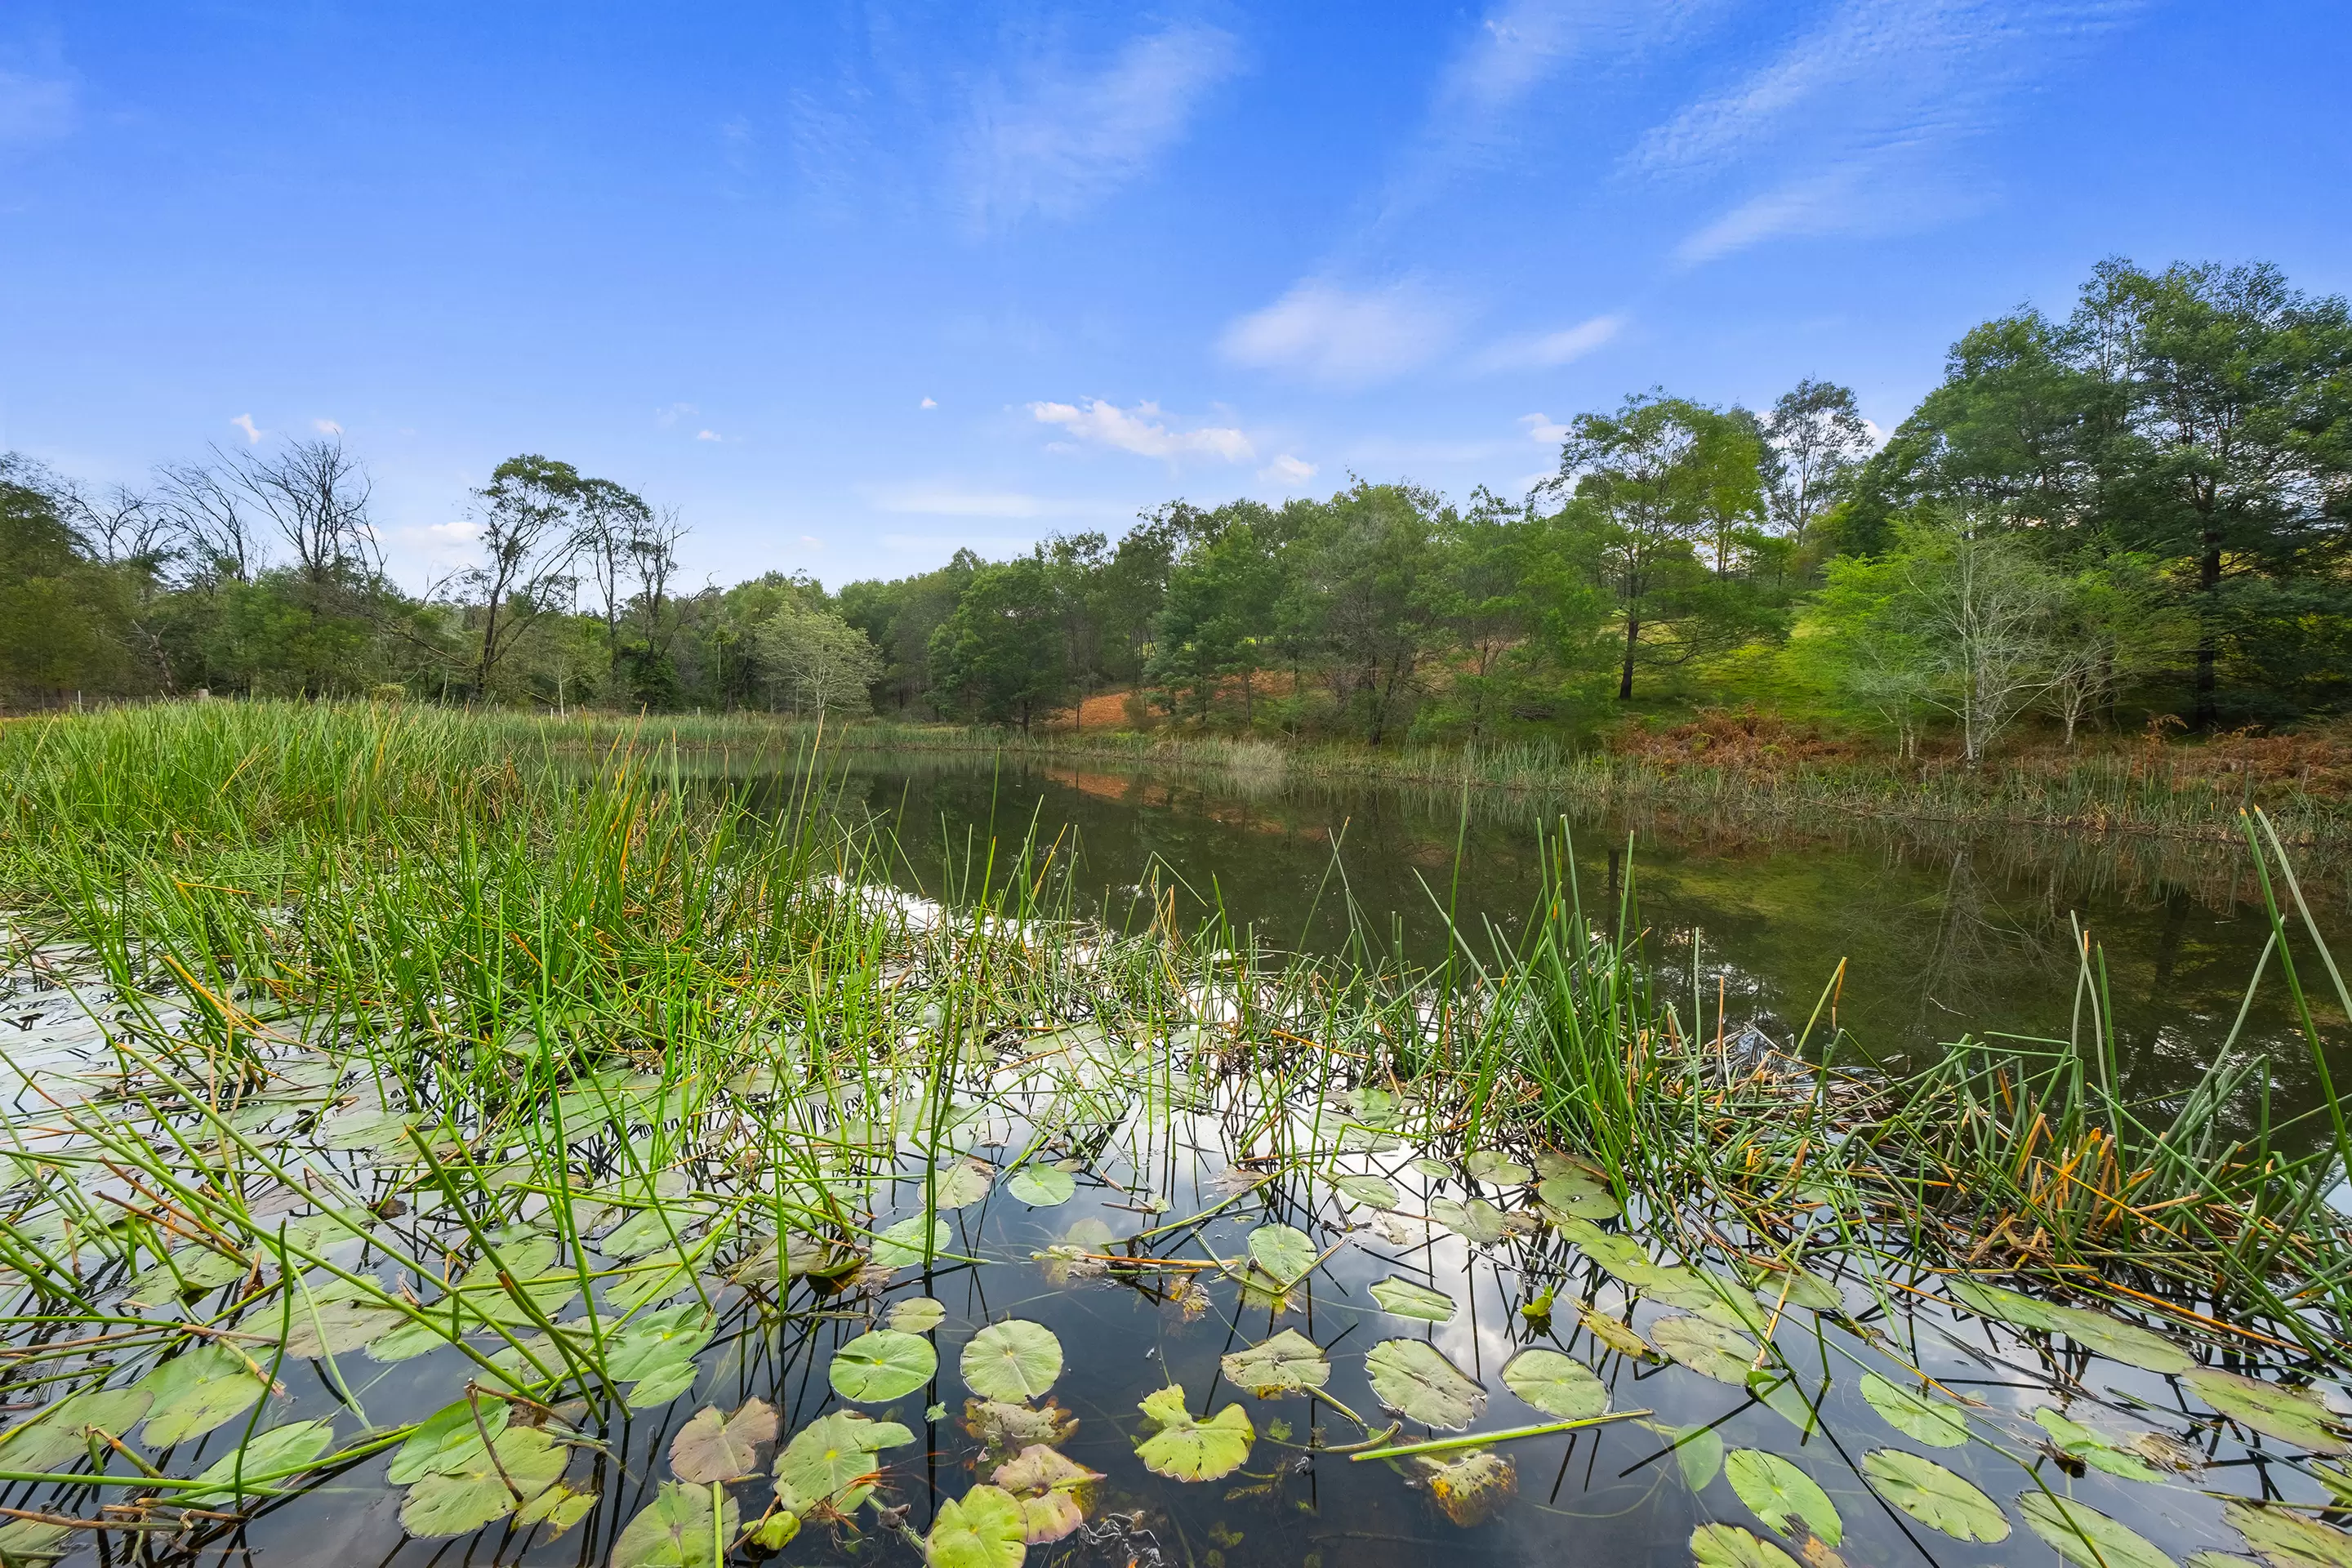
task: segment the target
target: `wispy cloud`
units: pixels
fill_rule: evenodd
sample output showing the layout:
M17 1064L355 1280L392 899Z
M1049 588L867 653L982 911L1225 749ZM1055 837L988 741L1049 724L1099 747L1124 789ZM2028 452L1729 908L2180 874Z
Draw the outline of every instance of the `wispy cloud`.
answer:
M1626 323L1622 315L1608 314L1595 317L1559 331L1507 339L1494 343L1476 356L1472 368L1486 372L1553 368L1571 363L1601 348L1617 337Z
M250 414L243 414L227 421L244 433L249 444L257 444L267 433L257 426Z
M1233 321L1220 339L1221 353L1234 363L1290 373L1331 386L1359 386L1391 379L1428 363L1454 341L1457 313L1451 303L1419 283L1407 281L1368 289L1350 289L1319 279L1300 282L1276 303Z
M1975 200L1949 166L1954 145L1996 123L2009 100L2038 77L2061 66L2138 7L2139 0L1839 0L1820 23L1728 89L1696 100L1642 137L1624 163L1635 176L1695 178L1769 165L1778 176L1692 233L1675 253L1686 264L1716 259L1770 238L1787 236L1895 231L1950 216Z
M311 420L312 429L321 435L341 436L344 432L343 427L335 420L321 417Z
M673 427L684 418L689 418L698 415L699 411L696 405L686 402L676 402L656 411L654 419L656 426L663 428Z
M1247 461L1255 456L1246 433L1234 426L1202 426L1188 430L1171 429L1158 404L1146 400L1130 411L1101 399L1087 399L1082 405L1057 402L1034 402L1027 405L1036 421L1065 429L1076 441L1171 461L1186 456L1214 457L1229 462Z
M1570 427L1550 418L1548 415L1538 412L1521 416L1518 422L1533 441L1543 446L1555 447L1564 442L1570 433Z
M1303 485L1318 472L1318 466L1288 454L1280 454L1258 470L1258 478L1263 480L1295 487Z
M702 428L698 431L695 438L698 441L717 443L725 440L718 432L709 428Z
M1233 35L1207 26L1181 23L1131 39L1101 68L1083 71L1056 62L1034 68L1016 82L991 74L974 93L961 161L962 184L971 221L982 231L1009 226L1032 214L1058 218L1070 216L1147 172L1162 153L1182 136L1202 95L1238 68L1240 51Z

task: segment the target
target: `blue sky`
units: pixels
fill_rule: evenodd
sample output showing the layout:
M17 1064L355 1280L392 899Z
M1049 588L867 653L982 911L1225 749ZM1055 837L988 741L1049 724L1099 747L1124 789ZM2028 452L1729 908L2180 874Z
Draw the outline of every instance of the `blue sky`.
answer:
M0 441L89 481L137 480L153 462L336 426L371 466L393 559L413 584L463 552L467 493L513 452L559 456L681 510L694 580L803 568L828 583L928 569L962 544L1002 554L1053 531L1121 528L1157 501L1329 492L1352 474L1515 494L1555 464L1558 423L1653 384L1712 402L1763 403L1804 374L1846 381L1882 426L1901 418L1969 323L2028 300L2061 310L2097 258L2275 260L2309 290L2350 289L2352 8L2310 0L1503 0L1479 5L1082 5L80 4L16 0L0 12Z

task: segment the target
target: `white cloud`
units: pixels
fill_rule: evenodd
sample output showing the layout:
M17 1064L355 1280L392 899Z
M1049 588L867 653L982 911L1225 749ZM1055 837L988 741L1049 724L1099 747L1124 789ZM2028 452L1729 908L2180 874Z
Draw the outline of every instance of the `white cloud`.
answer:
M1181 137L1202 95L1237 68L1239 52L1233 36L1212 26L1181 23L1131 39L1106 68L1087 73L1053 65L1035 71L1015 89L992 77L974 94L961 161L965 196L974 226L983 230L1013 223L1032 213L1066 218L1148 171L1159 155Z
M1569 426L1552 421L1546 414L1538 412L1521 416L1518 422L1526 428L1530 438L1540 445L1557 446L1564 442L1570 433Z
M1229 462L1245 461L1255 456L1252 443L1242 429L1229 426L1203 426L1187 431L1173 430L1161 421L1165 416L1158 405L1147 399L1129 412L1102 399L1089 399L1082 405L1054 402L1035 402L1026 405L1037 422L1065 428L1078 441L1169 460L1189 456L1216 457Z
M248 413L235 417L228 421L233 426L240 429L245 433L249 444L257 444L266 433L257 426L253 418Z
M1318 471L1318 465L1305 461L1290 454L1281 454L1258 471L1258 478L1264 480L1298 486L1312 479Z
M313 429L322 435L332 435L339 436L344 433L343 428L337 421L326 418L316 418L311 421Z
M1585 356L1616 338L1626 323L1622 315L1609 314L1594 317L1569 328L1549 333L1506 340L1494 343L1474 361L1475 368L1486 371L1555 368Z
M1318 279L1299 283L1275 304L1232 322L1219 343L1224 357L1244 365L1286 371L1333 386L1362 385L1395 377L1429 362L1454 339L1455 313L1452 307L1419 284L1407 281L1370 289L1349 290Z
M928 395L921 398L919 407L925 410L934 409L938 407L937 400Z
M697 441L719 442L725 438L709 427L698 430L696 437Z

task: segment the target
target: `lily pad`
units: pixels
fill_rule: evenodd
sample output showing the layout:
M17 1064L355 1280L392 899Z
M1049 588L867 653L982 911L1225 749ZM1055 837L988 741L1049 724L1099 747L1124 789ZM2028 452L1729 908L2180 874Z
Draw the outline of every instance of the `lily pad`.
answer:
M485 1432L493 1440L509 1426L511 1407L503 1399L483 1398L478 1401L478 1425L475 1403L461 1398L425 1419L394 1454L386 1479L394 1485L407 1486L442 1467L445 1462L459 1459L467 1447L478 1448Z
M1959 1407L1943 1400L1902 1388L1874 1372L1864 1373L1859 1387L1864 1397L1893 1427L1916 1440L1938 1447L1957 1447L1968 1441L1968 1419Z
M1430 1218L1476 1244L1492 1245L1501 1240L1509 1232L1501 1210L1485 1198L1472 1198L1465 1202L1440 1199L1427 1205Z
M928 1568L1018 1568L1025 1554L1027 1526L1024 1511L1019 1500L999 1487L982 1484L972 1488L961 1498L942 1501L923 1547Z
M913 1434L899 1423L874 1420L856 1411L837 1410L819 1418L793 1436L780 1454L775 1468L777 1497L783 1507L803 1514L822 1502L846 1515L872 1495L879 1452L913 1442Z
M1467 1173L1474 1179L1502 1186L1523 1185L1533 1178L1534 1172L1500 1151L1480 1150L1468 1153L1464 1163Z
M960 1371L967 1385L986 1399L1010 1403L1025 1402L1049 1391L1062 1371L1064 1359L1059 1340L1043 1325L1024 1320L1012 1320L981 1329L965 1345L960 1357Z
M1782 1549L1741 1527L1719 1523L1698 1525L1690 1538L1689 1544L1696 1568L1797 1568L1797 1564Z
M698 1369L691 1359L662 1363L635 1382L625 1393L623 1403L633 1411L656 1408L690 1391L698 1379Z
M1695 1372L1724 1383L1743 1387L1760 1351L1756 1342L1724 1325L1694 1316L1676 1314L1660 1318L1650 1325L1650 1339L1656 1348Z
M1712 1426L1693 1424L1673 1431L1673 1451L1685 1482L1694 1493L1703 1491L1720 1472L1724 1461L1725 1446L1719 1434Z
M831 1386L845 1399L858 1403L880 1403L898 1398L928 1384L937 1370L937 1352L929 1341L919 1335L879 1328L852 1339L835 1351L828 1373Z
M2196 1363L2188 1350L2171 1339L2137 1325L2127 1323L2104 1313L2071 1307L2053 1307L2047 1310L2056 1330L2105 1357L2130 1366L2166 1376L2189 1373Z
M704 1406L673 1438L669 1451L670 1468L680 1480L703 1484L737 1480L753 1475L761 1468L760 1449L774 1442L778 1428L778 1413L762 1399L751 1398L731 1416L725 1415L715 1406Z
M1286 1288L1299 1280L1313 1266L1319 1253L1309 1237L1291 1226L1276 1223L1255 1227L1248 1236L1248 1249L1252 1261L1279 1287Z
M1755 1289L1756 1300L1769 1310L1783 1310L1788 1307L1797 1307L1819 1312L1841 1313L1845 1310L1844 1296L1832 1281L1797 1268L1759 1269Z
M1456 1302L1449 1294L1408 1279L1393 1277L1374 1282L1369 1291L1383 1310L1394 1315L1434 1322L1444 1322L1451 1320L1456 1310Z
M1725 1461L1725 1475L1739 1500L1777 1532L1798 1540L1810 1533L1833 1548L1842 1541L1842 1521L1837 1509L1817 1482L1784 1458L1754 1447L1730 1451Z
M1076 1182L1072 1173L1050 1165L1024 1165L1005 1182L1005 1190L1012 1198L1032 1207L1054 1207L1069 1201L1076 1193Z
M1263 1343L1224 1355L1220 1364L1226 1379L1250 1391L1259 1397L1270 1399L1327 1384L1330 1373L1328 1361L1321 1348L1296 1331L1286 1329Z
M953 1241L953 1232L946 1221L933 1217L927 1228L923 1216L916 1214L889 1226L876 1237L872 1249L872 1261L877 1268L891 1268L919 1265L949 1248Z
M1466 1529L1481 1524L1517 1496L1517 1472L1513 1461L1506 1456L1481 1450L1455 1456L1422 1456L1419 1460L1424 1486L1453 1524Z
M1400 1195L1394 1184L1385 1178L1375 1174L1339 1174L1331 1178L1334 1186L1353 1202L1381 1211L1393 1210L1400 1204Z
M1433 1346L1418 1340L1392 1339L1377 1343L1367 1356L1367 1367L1374 1391L1385 1408L1434 1429L1459 1430L1467 1427L1483 1407L1486 1392Z
M1515 1394L1535 1408L1562 1420L1584 1419L1606 1413L1611 1401L1607 1388L1584 1363L1564 1353L1543 1347L1532 1347L1521 1352L1502 1368L1501 1379Z
M1918 1522L1965 1541L1995 1543L2007 1538L2011 1529L2000 1505L1971 1482L1935 1462L1903 1450L1879 1448L1864 1455L1863 1472L1885 1500Z
M141 1382L153 1395L142 1432L148 1445L162 1449L214 1430L247 1410L261 1395L264 1386L247 1360L222 1343L198 1345L151 1371Z
M511 1427L498 1435L488 1451L478 1441L414 1483L403 1501L399 1514L404 1528L413 1536L432 1537L467 1534L514 1511L520 1502L537 1496L559 1479L571 1459L569 1450L538 1429Z
M605 1340L605 1370L615 1382L631 1382L646 1377L661 1366L688 1362L709 1343L716 1325L708 1310L698 1301L656 1310L638 1318Z
M891 1307L887 1320L889 1327L904 1333L923 1333L936 1328L945 1319L946 1311L943 1304L932 1298L925 1296L901 1299Z
M593 1491L578 1491L560 1481L517 1508L514 1518L517 1528L528 1528L541 1524L548 1526L551 1535L559 1535L578 1522L595 1506L601 1495Z
M2068 1458L2125 1479L2150 1482L2162 1481L2163 1474L2122 1443L2089 1426L2074 1422L2055 1409L2046 1406L2034 1410L2033 1418L2047 1435L2053 1448Z
M186 1246L173 1252L168 1261L159 1262L133 1280L123 1300L130 1304L160 1305L182 1296L212 1289L246 1278L252 1271L249 1263L205 1246Z
M2242 1426L2317 1454L2338 1454L2346 1450L2345 1439L2329 1428L2338 1421L2313 1390L2252 1379L2208 1368L2189 1371L2183 1381L2218 1412Z
M2019 1498L2018 1509L2032 1531L2075 1568L2176 1568L2169 1556L2124 1524L2082 1503L2034 1489Z
M45 1472L68 1460L87 1455L86 1429L93 1427L118 1436L127 1433L147 1411L154 1395L144 1384L123 1388L84 1392L62 1400L11 1431L0 1444L0 1467L27 1472Z
M966 1400L962 1422L965 1430L992 1452L1007 1455L1034 1445L1052 1445L1065 1442L1078 1423L1052 1400L1040 1408L998 1401Z
M258 1434L240 1450L225 1456L194 1478L209 1487L182 1490L173 1499L175 1504L196 1508L215 1508L236 1498L240 1482L249 1488L278 1488L289 1486L291 1479L278 1474L314 1461L326 1452L333 1441L332 1421L321 1419L291 1424ZM262 1477L278 1477L266 1481L252 1479Z
M1623 1211L1607 1184L1598 1176L1580 1167L1571 1166L1545 1177L1537 1187L1538 1201L1559 1215L1593 1220L1616 1217Z
M721 1490L721 1510L714 1531L711 1488L663 1481L655 1500L633 1518L614 1543L606 1568L717 1568L713 1562L714 1533L730 1543L740 1531L740 1512L734 1498Z
M1599 1340L1622 1354L1638 1358L1651 1357L1655 1353L1648 1343L1627 1324L1590 1310L1581 1310L1579 1314L1580 1322Z
M2235 1500L2225 1506L2222 1516L2273 1568L2352 1568L2352 1534L2294 1511Z
M368 1300L341 1300L320 1303L307 1300L298 1291L291 1304L289 1327L285 1342L286 1354L290 1358L306 1359L343 1354L357 1350L411 1320L395 1309Z
M1073 1493L1103 1477L1070 1460L1051 1447L1033 1444L1013 1458L998 1466L991 1478L993 1484L1014 1496L1022 1504L1026 1544L1047 1544L1065 1538L1084 1522L1084 1510Z
M1245 1411L1238 1405L1228 1405L1205 1422L1192 1417L1181 1385L1170 1385L1146 1396L1139 1407L1158 1430L1138 1447L1138 1457L1151 1472L1181 1481L1215 1480L1228 1474L1246 1461L1255 1433Z
M936 1209L943 1213L978 1202L986 1195L993 1183L994 1167L968 1157L939 1167L933 1191Z

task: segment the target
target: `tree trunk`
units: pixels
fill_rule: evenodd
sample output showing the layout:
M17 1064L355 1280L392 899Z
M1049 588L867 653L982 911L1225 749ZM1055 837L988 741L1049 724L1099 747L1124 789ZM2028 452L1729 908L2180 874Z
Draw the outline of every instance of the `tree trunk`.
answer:
M1629 700L1633 698L1635 656L1640 623L1637 614L1630 610L1627 616L1628 629L1618 694L1619 700Z
M2221 542L2219 531L2209 526L2203 532L2200 569L2200 637L2196 655L2196 687L2194 727L2200 731L2210 731L2218 721L2217 674L2218 643L2214 628L2213 607L2221 572Z

